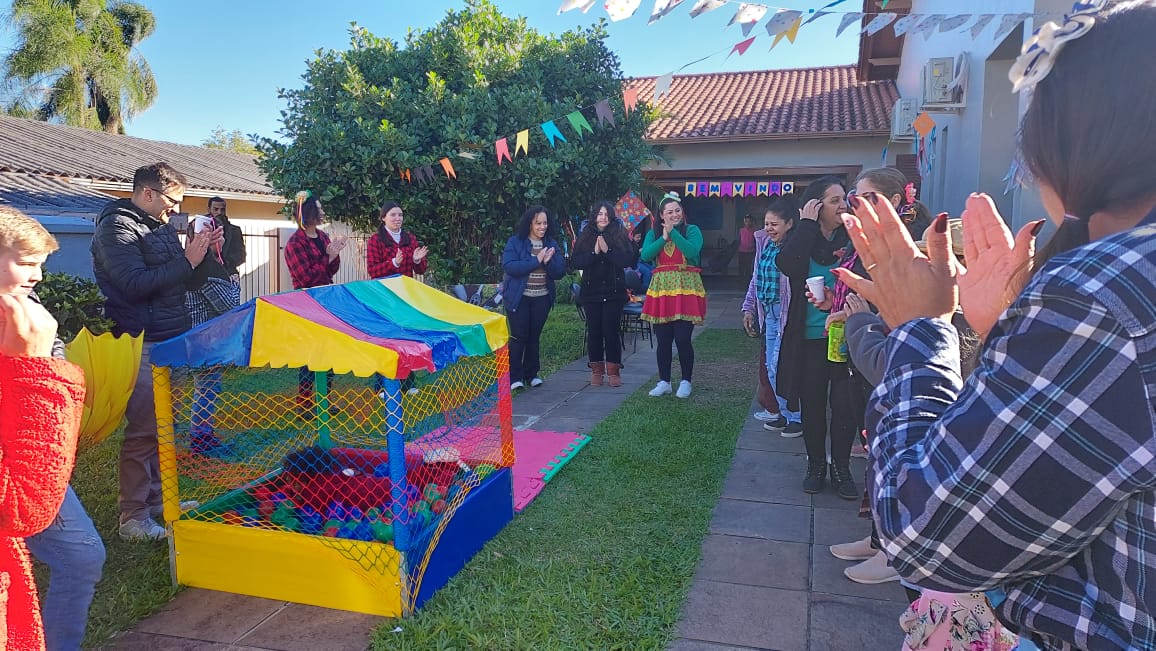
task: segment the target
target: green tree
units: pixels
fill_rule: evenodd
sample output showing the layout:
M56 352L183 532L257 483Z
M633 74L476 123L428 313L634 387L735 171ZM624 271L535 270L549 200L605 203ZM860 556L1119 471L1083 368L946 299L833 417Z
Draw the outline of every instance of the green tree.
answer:
M349 51L324 51L308 64L303 89L278 91L288 105L283 115L282 141L264 138L257 143L263 155L259 163L273 187L286 196L307 188L323 201L327 215L368 231L377 227L377 208L388 199L400 201L406 213L406 225L431 247L440 281L492 281L500 277L499 254L521 213L532 204L543 204L562 217L583 217L594 200L615 198L642 183L641 166L660 153L642 138L655 113L643 103L627 117L622 104L622 75L617 57L605 46L605 24L552 36L529 29L524 18L504 17L489 0L469 0L462 11L450 11L435 28L408 33L403 46L353 25ZM579 137L564 117L571 112L609 98L618 126L599 128L592 110L585 113L594 130ZM497 165L494 141L507 136L511 154L515 154L515 133L530 129L530 155ZM436 177L428 184L401 180L398 169L413 169L432 164ZM552 119L568 140L551 149L538 125ZM447 178L437 161L448 156L457 172L457 180Z
M226 131L223 127L218 127L211 132L210 137L202 141L202 146L213 149L222 149L244 154L257 155L259 150L252 144L251 139L237 129Z
M146 60L136 50L136 46L155 31L155 17L145 6L134 2L117 0L14 0L10 19L15 33L15 46L5 59L4 80L10 91L8 114L33 115L43 120L56 120L71 125L117 133L124 133L124 122L151 106L157 97L156 81Z

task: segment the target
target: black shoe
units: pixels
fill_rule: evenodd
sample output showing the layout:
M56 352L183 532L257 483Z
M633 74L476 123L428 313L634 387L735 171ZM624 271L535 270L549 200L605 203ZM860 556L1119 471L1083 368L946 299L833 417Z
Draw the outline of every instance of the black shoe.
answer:
M780 435L784 438L797 438L803 436L803 430L801 422L789 422L782 430Z
M849 500L860 499L862 495L855 484L849 466L847 462L837 464L833 462L830 467L830 472L832 484L841 498Z
M824 488L827 468L825 461L821 460L817 461L808 461L808 466L806 475L803 484L804 493L813 494L821 492Z
M779 415L770 420L763 422L763 428L768 431L780 432L789 425L788 421L780 415Z

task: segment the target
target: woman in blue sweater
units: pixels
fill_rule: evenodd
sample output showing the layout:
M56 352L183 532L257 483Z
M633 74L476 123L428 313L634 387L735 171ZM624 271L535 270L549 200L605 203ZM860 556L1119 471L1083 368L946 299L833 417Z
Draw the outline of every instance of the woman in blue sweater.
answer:
M524 213L514 235L507 241L502 258L504 274L503 291L510 331L509 350L510 390L522 389L527 383L534 388L544 383L540 377L540 336L555 298L555 282L565 274L565 262L557 247L557 242L548 235L556 229L555 222L543 206L533 206Z

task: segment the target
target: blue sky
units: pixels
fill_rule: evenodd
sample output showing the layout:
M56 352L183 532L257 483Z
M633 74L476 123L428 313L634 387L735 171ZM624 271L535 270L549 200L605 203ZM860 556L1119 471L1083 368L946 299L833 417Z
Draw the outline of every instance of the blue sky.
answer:
M276 96L277 87L300 87L306 61L318 49L346 49L350 23L355 21L377 35L401 41L408 29L425 29L438 23L448 10L464 7L464 0L279 0L164 0L143 2L156 14L158 29L140 48L158 80L160 95L153 107L126 126L129 135L199 145L217 126L274 137L283 105ZM693 19L689 17L690 0L657 23L646 25L654 1L645 0L633 18L609 24L609 47L618 54L626 76L660 75L744 40L739 25L726 26L740 5L736 1ZM854 27L835 37L840 15L824 16L802 29L794 45L783 41L771 52L771 39L760 23L751 34L759 36L744 56L720 54L688 68L685 73L821 66L851 63L857 59L858 39ZM561 0L495 0L504 14L526 16L531 26L543 32L561 32L606 17L600 0L586 15L577 10L557 15ZM807 10L823 6L828 0L795 0L788 8ZM1 49L11 48L11 33L0 36ZM848 11L860 8L856 2L847 4Z

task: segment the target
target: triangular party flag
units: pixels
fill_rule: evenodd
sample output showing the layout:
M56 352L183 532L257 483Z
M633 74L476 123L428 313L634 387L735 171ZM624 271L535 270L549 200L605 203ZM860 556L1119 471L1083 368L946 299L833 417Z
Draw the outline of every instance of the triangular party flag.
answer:
M636 86L631 86L623 90L623 98L625 113L627 116L632 112L637 104L638 96L638 90Z
M757 183L753 182L748 182L744 184L744 189L743 194L748 197L753 197L757 195Z
M918 25L910 30L911 36L921 35L927 38L935 28L937 28L944 18L944 15L934 14L926 16Z
M743 192L744 184L740 182L732 182L733 188L733 195L739 197L743 196Z
M727 181L723 181L725 182L721 182L721 197L729 197L733 196L734 183Z
M612 127L616 126L614 115L607 99L603 99L595 104L595 108L596 118L601 128L608 122Z
M433 181L434 177L434 173L432 165L426 165L421 168L423 178L425 182Z
M730 53L728 53L728 57L735 52L738 52L741 57L746 52L756 39L756 37L751 37L743 41L734 45Z
M708 196L720 196L721 190L721 186L720 182L710 182L708 188Z
M662 97L668 93L673 79L673 73L671 72L656 78L655 85L654 102L657 103Z
M901 17L893 23L892 27L897 38L901 37L917 24L922 17L922 15L916 14L910 14Z
M801 25L801 17L796 19L794 23L786 30L776 35L771 47L772 50L785 35L790 43L794 43L799 29Z
M555 147L557 139L566 142L565 138L552 120L550 120L541 124L540 127L544 134L548 140L551 147Z
M994 42L999 43L1014 29L1021 23L1029 17L1029 14L1020 13L1022 14L1004 15L996 31Z
M574 111L569 114L566 117L579 138L581 138L583 129L589 132L593 132L592 128L583 114L579 111Z
M838 37L847 27L863 18L863 12L849 12L844 14L837 30L836 36Z
M501 166L504 158L512 163L513 160L509 153L507 138L503 137L495 142L495 148L498 165Z
M781 188L781 192L783 195L790 194L794 194L794 187L795 187L793 182L783 182Z
M881 5L881 9L885 9L887 5L889 2L889 0L882 0Z
M740 24L744 36L749 36L750 32L753 28L755 24L763 18L769 8L761 4L746 3L742 3L728 24L728 26L735 24L736 22Z
M413 184L412 183L412 177L411 170L407 168L404 172L404 177L407 183Z
M812 15L804 22L802 23L804 26L825 15L831 14L832 12L825 10L835 7L846 0L835 0L817 10L811 10Z
M652 24L673 11L673 10L685 0L655 0L655 4L647 24Z
M757 196L767 196L769 192L769 182L759 182L757 185Z
M766 22L765 27L768 34L773 37L781 34L791 28L794 23L799 19L802 13L795 10L780 9Z
M516 135L515 155L522 153L528 156L528 140L529 134L528 129L520 131Z
M641 4L641 0L606 0L603 6L612 22L615 22L629 18L633 15Z
M709 182L698 182L696 190L697 196L704 197L708 196L709 190Z
M579 9L584 13L588 12L591 7L595 4L597 0L564 0L558 10L558 15L575 9Z
M945 19L941 21L938 27L940 32L948 32L960 28L971 20L973 14L959 14Z
M698 0L690 11L690 17L694 18L702 14L718 8L726 4L728 0Z
M770 182L769 191L770 195L781 195L781 190L782 182Z
M476 153L464 151L460 151L455 155L462 159L472 160L476 160L478 156Z
M456 179L456 173L453 167L452 163L448 157L444 157L439 161L447 177L454 178Z
M685 196L695 196L696 184L693 182L686 182L685 185L684 192Z
M983 14L978 17L976 22L972 25L970 30L971 36L974 39L978 38L980 34L995 17L993 14Z
M861 30L868 36L873 36L891 23L897 18L897 14L893 13L883 13L876 16Z

